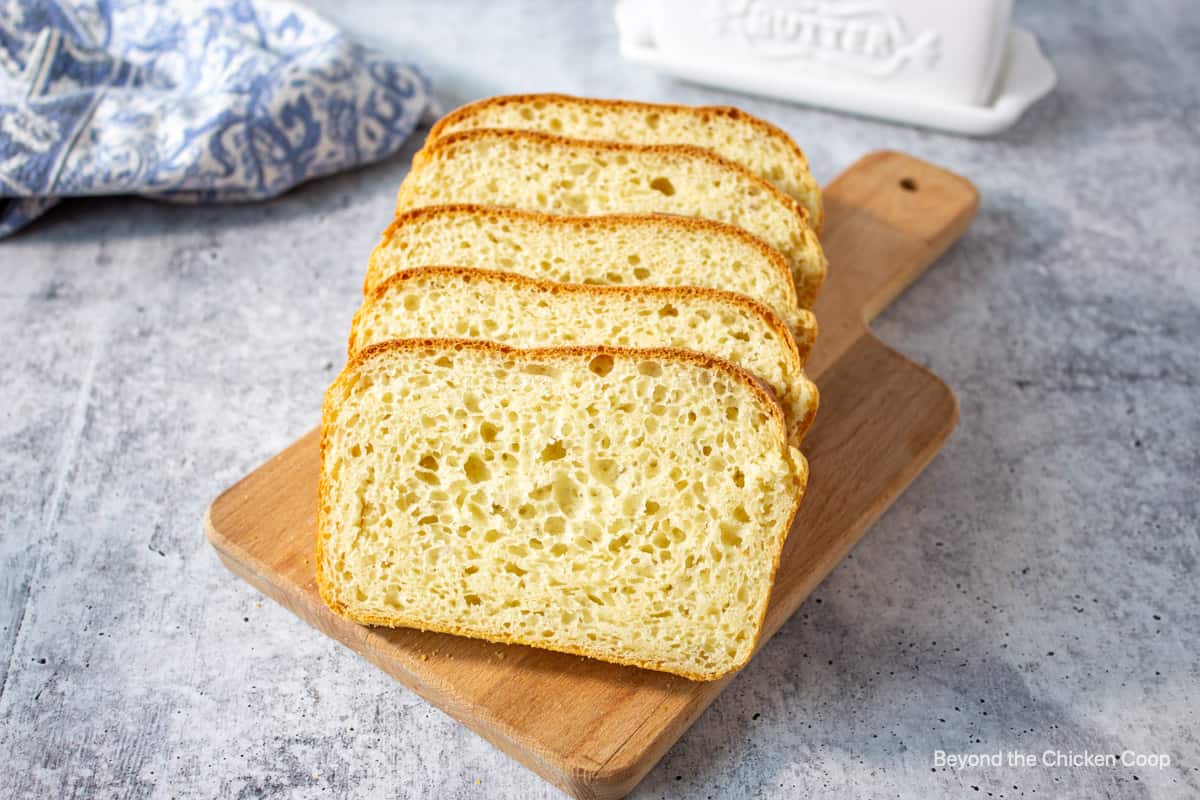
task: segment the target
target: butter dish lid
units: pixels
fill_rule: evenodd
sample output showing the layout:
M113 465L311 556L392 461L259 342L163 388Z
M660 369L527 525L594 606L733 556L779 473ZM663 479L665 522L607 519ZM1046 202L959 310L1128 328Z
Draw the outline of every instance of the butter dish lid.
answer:
M1054 89L1056 74L1031 33L1009 26L1012 0L985 0L976 4L950 0L730 0L620 0L615 6L622 56L683 79L891 121L976 136L996 134L1014 124L1028 107Z

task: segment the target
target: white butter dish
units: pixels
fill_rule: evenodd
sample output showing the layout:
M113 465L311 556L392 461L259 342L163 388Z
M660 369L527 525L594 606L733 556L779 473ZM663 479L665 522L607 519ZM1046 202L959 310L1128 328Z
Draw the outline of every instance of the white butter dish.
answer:
M616 13L623 56L688 80L859 114L970 135L990 135L1011 126L1030 105L1053 89L1057 76L1030 33L1008 27L1012 0L644 0L618 0Z

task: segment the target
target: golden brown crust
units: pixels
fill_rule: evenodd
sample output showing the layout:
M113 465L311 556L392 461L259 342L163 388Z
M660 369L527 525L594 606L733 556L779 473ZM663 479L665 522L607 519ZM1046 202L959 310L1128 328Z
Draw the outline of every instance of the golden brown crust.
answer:
M800 458L792 506L775 552L768 587L773 586L783 547L805 490L808 472L806 459L788 446L782 410L771 392L754 376L740 367L715 356L677 348L621 348L605 346L578 346L554 348L519 349L489 341L453 339L409 339L383 342L365 348L352 357L327 391L323 402L320 450L322 466L319 483L318 518L316 550L316 580L320 597L335 614L353 622L391 627L412 627L506 644L519 644L643 668L664 671L694 680L714 680L742 668L756 649L769 603L765 603L755 631L756 641L744 660L723 672L708 674L689 673L657 663L624 658L618 655L568 646L550 647L541 642L534 643L499 633L485 634L452 626L432 626L397 617L353 613L337 601L322 567L324 533L329 487L324 468L328 433L337 409L335 392L343 383L352 379L357 369L375 357L394 351L436 351L469 349L530 360L539 359L593 358L598 355L633 359L658 358L685 361L722 373L728 378L746 386L775 420L778 444L785 454L795 453Z
M767 137L782 142L808 173L809 167L806 156L792 137L776 125L733 106L690 106L681 104L655 103L622 99L590 98L554 93L535 93L531 94L505 95L481 99L464 105L451 112L434 124L426 139L426 144L447 135L444 131L458 122L482 109L493 106L498 107L539 101L584 107L618 108L648 111L665 110L695 114L702 125L712 116L721 116L743 122L754 128ZM823 226L824 210L823 203L818 204L818 218L811 221L813 228L819 232Z
M452 132L427 143L415 154L409 176L416 174L424 163L449 157L456 147L478 140L520 140L560 147L564 146L579 150L589 149L599 153L655 154L671 157L703 160L728 171L737 173L744 179L756 184L758 189L770 195L798 217L804 228L812 228L808 213L798 202L778 188L741 165L702 147L688 144L641 144L579 139L554 135L540 131L503 129L475 129ZM405 209L405 179L401 186L397 207L398 211Z
M806 238L812 237L807 246L816 248L820 254L820 267L819 272L803 273L804 286L797 285L798 302L805 308L812 308L827 275L828 263L818 237L816 233L810 229L804 233Z
M791 270L785 257L777 250L759 238L739 227L714 220L663 213L584 215L563 215L477 204L457 203L418 207L397 214L383 232L377 249L401 237L404 227L430 217L463 213L537 222L542 224L587 230L592 228L611 229L626 226L668 227L734 238L751 247L770 262L779 275L792 306L798 308L795 286ZM363 292L368 294L384 279L369 269Z
M501 142L514 140L580 151L590 151L595 158L616 153L643 154L651 153L677 159L696 159L708 162L755 184L756 189L771 196L799 220L801 233L811 247L820 248L819 239L810 224L807 211L788 195L739 164L724 158L709 150L692 145L680 144L646 145L566 138L538 131L499 129L476 129L450 133L428 144L414 156L412 168L399 189L396 208L398 212L405 210L411 203L420 169L428 162L452 158L456 148L477 141ZM809 273L798 265L794 276L802 281L796 287L801 307L810 307L814 301L826 274L827 266L822 253L818 271Z
M783 412L770 388L750 372L737 365L713 355L681 348L664 347L642 348L617 347L606 345L574 345L558 347L518 348L487 340L476 340L448 337L393 340L374 344L362 349L348 361L343 373L360 366L382 353L394 351L441 350L476 350L528 360L560 358L564 359L586 356L590 359L598 355L639 360L650 358L685 361L722 373L746 385L771 411L771 415L783 426Z
M388 277L373 290L355 316L350 337L350 354L361 348L356 345L357 335L356 326L360 316L392 288L402 283L427 277L446 276L457 278L469 283L499 282L534 289L558 296L570 295L600 297L637 298L642 297L669 300L677 298L706 299L718 304L736 307L749 314L760 318L786 342L795 370L802 369L803 363L792 333L775 312L760 302L744 295L716 288L689 286L603 285L561 283L505 271L446 265L431 265L405 269ZM816 320L812 315L806 315L805 320Z
M795 325L793 329L793 334L802 363L806 365L820 333L820 327L816 316L811 310L802 309L797 312ZM796 338L798 334L801 338Z

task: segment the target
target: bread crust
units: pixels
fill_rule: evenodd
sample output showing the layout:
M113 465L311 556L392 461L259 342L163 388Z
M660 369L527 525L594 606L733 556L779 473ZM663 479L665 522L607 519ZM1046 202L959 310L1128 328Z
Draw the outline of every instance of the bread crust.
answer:
M706 148L689 144L644 144L578 139L532 130L502 129L484 129L459 130L428 142L414 155L411 175L426 163L443 157L461 143L479 139L510 140L523 140L558 146L565 146L581 150L586 149L610 153L652 153L667 156L696 158L733 172L758 185L759 189L771 195L795 214L806 228L813 229L808 212L796 200L745 167ZM398 210L403 209L404 186L402 182Z
M371 306L386 294L390 288L405 281L440 275L451 276L470 282L497 281L517 286L523 286L557 295L611 296L620 298L653 297L668 300L679 298L706 298L717 303L735 306L752 315L757 316L786 342L793 372L807 387L813 402L803 409L803 415L793 420L789 430L789 442L798 447L815 418L819 401L819 390L804 372L803 368L817 334L815 316L809 313L803 318L812 325L805 335L806 347L802 353L792 332L772 310L760 302L740 294L706 287L684 286L648 286L565 284L503 271L454 266L412 267L394 274L377 286L354 315L348 345L348 355L352 356L363 347L359 346L361 320L369 311Z
M817 335L816 317L810 313L802 317L805 327L799 339L771 308L756 300L738 293L710 287L633 285L619 284L607 285L562 283L506 271L451 265L430 265L408 268L392 274L376 286L367 296L352 321L348 350L350 355L362 348L358 344L360 318L393 287L407 281L436 276L449 276L473 283L499 282L526 287L556 295L631 298L643 297L670 300L676 298L698 298L738 308L761 319L787 343L794 370L802 370Z
M467 203L458 203L417 207L397 214L381 234L381 241L376 249L402 237L404 227L426 218L461 213L500 217L504 219L535 222L549 226L570 227L586 230L592 228L613 229L625 226L668 227L734 238L751 247L770 262L778 274L794 308L799 309L794 280L786 258L777 250L759 238L739 227L714 220L663 213L587 215L557 215L543 212ZM381 276L372 258L362 292L367 295L387 276Z
M782 551L803 496L808 476L807 460L798 451L788 445L783 413L772 392L750 373L734 364L711 355L678 348L622 348L607 346L580 346L522 349L483 340L444 339L407 339L383 342L365 348L352 357L327 391L323 400L320 445L321 468L318 491L318 521L316 539L316 583L323 602L336 614L352 622L389 627L408 627L505 644L517 644L603 660L608 662L667 672L698 681L714 680L741 669L757 649ZM641 661L606 652L571 646L549 646L542 642L532 642L501 633L483 633L454 626L428 625L410 618L353 613L336 599L332 585L323 569L324 525L330 488L324 467L327 451L329 430L338 410L335 396L344 383L352 379L356 370L374 358L390 352L443 352L447 350L473 350L529 361L539 360L591 359L598 355L606 355L615 359L637 359L653 358L689 362L717 372L749 389L776 422L777 443L796 471L792 506L779 536L768 581L768 599L756 624L754 645L743 659L720 673L692 673L671 668L659 662Z
M447 128L485 108L541 101L549 103L569 106L648 111L656 110L688 113L697 117L697 121L702 124L712 117L725 117L745 123L767 137L783 143L811 178L808 161L802 150L791 136L778 126L733 106L692 106L680 104L656 103L623 99L591 98L555 93L534 93L496 96L467 103L451 112L434 124L426 139L427 144L444 136ZM818 192L816 196L818 217L810 222L818 234L824 225L824 204Z
M802 233L806 238L810 237L814 246L820 248L819 240L809 220L807 211L787 194L742 166L702 147L684 144L645 145L569 138L536 131L501 129L476 129L449 133L428 144L415 154L410 171L403 181L398 192L396 208L397 213L407 210L414 192L415 177L427 163L452 157L453 151L462 144L480 140L500 142L513 140L578 150L589 150L598 155L620 153L643 155L649 153L675 158L699 159L727 171L737 173L739 177L755 184L758 190L771 196L799 220ZM810 307L815 300L827 272L827 263L822 252L819 272L806 273L805 285L796 287L804 307Z

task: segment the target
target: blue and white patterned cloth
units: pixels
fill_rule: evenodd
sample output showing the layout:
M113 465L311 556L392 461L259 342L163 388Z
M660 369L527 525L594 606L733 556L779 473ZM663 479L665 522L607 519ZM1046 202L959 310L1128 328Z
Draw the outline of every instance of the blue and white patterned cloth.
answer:
M433 104L427 79L416 69L356 44L313 12L280 0L0 0L0 237L12 233L67 196L132 193L177 202L244 201L274 196L304 180L382 158L396 151Z

